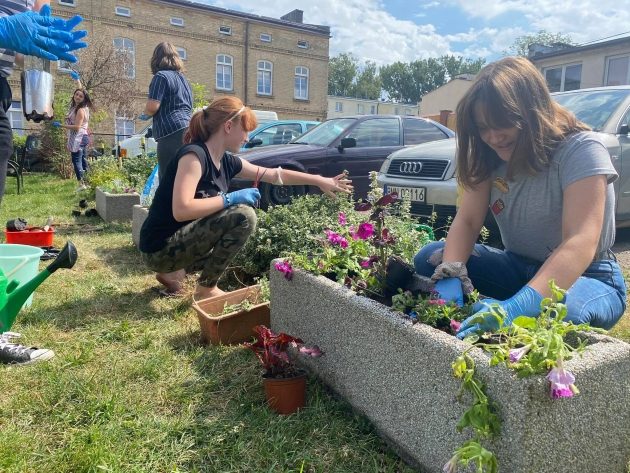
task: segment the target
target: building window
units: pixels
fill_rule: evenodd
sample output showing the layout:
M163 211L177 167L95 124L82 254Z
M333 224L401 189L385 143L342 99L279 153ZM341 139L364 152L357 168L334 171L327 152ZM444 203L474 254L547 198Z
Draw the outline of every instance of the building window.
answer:
M131 12L130 8L120 6L116 6L115 10L115 14L119 16L129 17L131 16Z
M267 61L258 61L257 66L257 93L261 95L272 95L272 71L273 67L271 62Z
M375 105L371 105L370 110L370 114L376 114L376 107Z
M170 24L174 26L183 27L184 27L184 19L179 17L171 17L170 20Z
M573 65L564 65L545 69L544 72L545 78L550 92L566 91L580 89L582 64L575 64Z
M67 6L76 6L76 4L75 0L58 0L58 2L60 5Z
M11 128L15 134L22 136L25 134L25 130L22 129L24 124L23 121L23 115L20 101L12 101L10 107L8 111L8 116Z
M307 100L308 98L309 69L305 67L299 66L295 68L294 87L294 98L298 99Z
M261 33L260 36L260 41L263 42L272 42L272 35L267 33Z
M185 48L180 47L176 47L176 50L178 54L182 60L187 60L187 52Z
M232 33L232 27L230 26L220 26L219 30L220 34L229 35L233 34Z
M125 117L116 117L115 122L115 130L117 142L135 134L135 125L133 120Z
M222 90L233 90L233 58L230 56L221 54L216 56L216 88Z
M357 113L362 115L363 113L364 115L364 104L357 104Z
M309 45L308 41L302 40L298 40L297 45L299 48L308 49Z
M127 78L131 79L135 78L135 44L133 40L126 38L114 38L113 42L115 50L122 55L125 60L124 68Z
M624 85L630 84L630 56L618 56L616 57L611 57L606 59L606 76L605 85L609 86Z
M343 112L343 103L341 102L335 102L335 112Z

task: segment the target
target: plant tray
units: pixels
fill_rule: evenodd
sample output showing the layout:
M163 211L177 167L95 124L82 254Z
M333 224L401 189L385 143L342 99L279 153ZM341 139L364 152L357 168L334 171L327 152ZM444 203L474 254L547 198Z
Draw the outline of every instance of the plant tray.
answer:
M20 231L11 231L5 230L6 243L11 244L20 244L41 247L53 247L54 227L47 231L33 228Z
M253 330L256 325L270 325L270 315L269 302L261 302L260 285L255 285L247 287L218 296L193 302L193 307L197 313L200 325L202 343L221 344L227 345L236 344L251 340L254 336ZM223 315L224 306L238 304L248 299L253 304L249 310L240 310Z

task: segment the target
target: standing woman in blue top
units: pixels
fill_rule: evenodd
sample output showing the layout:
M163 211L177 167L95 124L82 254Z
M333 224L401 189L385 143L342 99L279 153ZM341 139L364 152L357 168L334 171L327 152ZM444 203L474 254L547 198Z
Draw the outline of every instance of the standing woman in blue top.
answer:
M189 83L183 74L184 68L183 63L174 46L166 41L156 45L151 61L151 69L154 76L149 87L148 99L144 112L139 118L146 121L153 116L153 136L157 143L157 154L160 172L159 176L162 181L166 167L183 143L183 137L188 127L192 114L192 93Z

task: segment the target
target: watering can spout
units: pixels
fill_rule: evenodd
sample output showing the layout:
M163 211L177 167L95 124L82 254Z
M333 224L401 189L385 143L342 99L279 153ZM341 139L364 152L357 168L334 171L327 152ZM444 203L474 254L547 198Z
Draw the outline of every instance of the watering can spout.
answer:
M23 305L28 298L50 274L60 268L72 268L76 262L77 258L77 251L75 246L72 242L68 241L62 250L53 262L29 281L21 285L15 280L9 281L0 269L0 333L4 332L9 330Z

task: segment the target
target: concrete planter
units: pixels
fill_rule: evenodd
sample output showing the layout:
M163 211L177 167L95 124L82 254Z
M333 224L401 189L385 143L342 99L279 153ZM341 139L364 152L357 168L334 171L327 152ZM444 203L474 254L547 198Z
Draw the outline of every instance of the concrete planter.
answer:
M136 248L139 244L140 238L140 231L144 222L148 215L149 211L148 207L143 206L139 204L135 204L137 205L133 205L132 212L132 240Z
M470 437L470 432L457 433L456 426L470 399L456 400L460 382L452 376L451 364L469 345L449 335L422 324L413 325L400 314L379 303L357 295L327 279L296 270L292 280L288 281L272 267L270 274L271 294L271 323L273 330L286 332L322 349L326 355L316 359L299 358L302 363L361 413L368 417L380 433L404 459L424 472L439 473L456 448ZM589 335L589 347L582 358L575 358L564 365L575 374L581 394L571 399L555 400L550 399L548 384L543 375L520 379L504 366L489 367L489 357L479 348L469 352L475 360L478 376L486 385L487 394L495 403L502 422L501 436L487 446L497 455L501 472L520 473L604 472L625 473L630 453L630 345L607 336Z
M132 218L132 210L133 206L140 203L140 195L136 193L114 194L109 193L96 188L96 209L100 217L107 222L120 221L130 221Z

